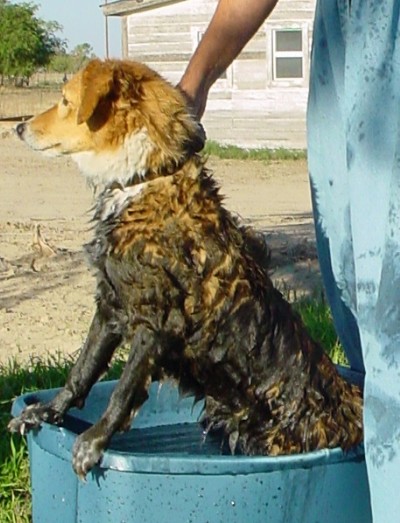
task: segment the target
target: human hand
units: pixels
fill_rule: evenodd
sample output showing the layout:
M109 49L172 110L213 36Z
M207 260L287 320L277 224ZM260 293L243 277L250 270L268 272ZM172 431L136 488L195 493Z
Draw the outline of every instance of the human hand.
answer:
M195 89L191 89L189 85L185 80L185 77L183 77L177 86L177 87L184 97L192 115L200 121L205 111L208 95L208 91L201 86Z

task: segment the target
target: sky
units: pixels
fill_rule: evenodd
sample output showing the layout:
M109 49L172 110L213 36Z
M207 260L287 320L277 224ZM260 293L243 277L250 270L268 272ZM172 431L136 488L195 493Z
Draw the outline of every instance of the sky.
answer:
M105 20L100 5L106 3L105 0L32 0L33 3L39 6L38 17L48 21L56 21L63 26L63 33L58 35L68 40L68 47L70 51L77 45L83 43L89 43L93 48L96 55L101 58L105 56ZM121 57L121 18L117 17L109 17L108 21L109 33L109 53L110 57ZM19 0L13 0L13 3L19 3Z

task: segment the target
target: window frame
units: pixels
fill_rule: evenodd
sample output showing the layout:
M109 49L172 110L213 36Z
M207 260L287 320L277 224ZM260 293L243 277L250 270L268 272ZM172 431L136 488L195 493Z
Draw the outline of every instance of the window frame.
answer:
M280 23L270 24L267 32L271 33L267 37L267 70L268 85L281 87L286 86L308 86L309 78L309 62L311 43L311 37L309 34L309 28L308 24ZM276 58L302 58L302 77L291 77L280 78L276 76ZM301 33L302 51L276 51L277 32L295 31Z

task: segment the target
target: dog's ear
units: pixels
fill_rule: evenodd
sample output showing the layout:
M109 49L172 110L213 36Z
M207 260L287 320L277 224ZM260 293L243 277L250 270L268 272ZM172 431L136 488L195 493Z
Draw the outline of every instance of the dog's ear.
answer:
M86 122L93 114L101 99L102 99L110 93L113 85L113 69L111 64L96 59L88 63L88 64L82 72L81 81L81 99L77 117L77 123L80 124Z

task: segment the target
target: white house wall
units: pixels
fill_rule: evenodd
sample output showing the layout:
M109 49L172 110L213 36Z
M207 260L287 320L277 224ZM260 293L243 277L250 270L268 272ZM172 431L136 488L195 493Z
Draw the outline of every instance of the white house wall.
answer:
M267 147L306 148L305 116L308 92L309 62L315 1L280 0L276 9L227 72L226 78L218 80L210 93L206 112L203 121L209 138L222 143L236 144L247 147ZM188 0L173 5L131 15L126 18L125 56L145 62L162 74L174 84L178 82L197 44L198 33L205 30L217 4L217 0ZM301 29L303 37L303 79L274 80L272 72L273 38L274 29Z

